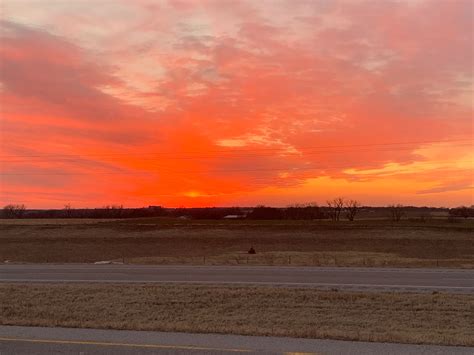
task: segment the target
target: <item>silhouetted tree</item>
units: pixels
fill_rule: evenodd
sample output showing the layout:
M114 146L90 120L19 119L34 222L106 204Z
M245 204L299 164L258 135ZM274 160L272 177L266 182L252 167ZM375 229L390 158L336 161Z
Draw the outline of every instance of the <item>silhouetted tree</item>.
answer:
M345 202L346 217L347 217L349 221L354 221L354 220L359 208L362 205L356 200L349 200Z
M404 206L400 204L393 204L388 206L389 210L390 210L391 216L392 221L396 221L397 222L401 220L405 213L404 212Z
M325 214L321 210L318 205L314 203L315 204L298 204L292 205L283 210L284 219L304 220L318 219L325 218Z
M270 207L261 206L257 206L248 214L247 218L252 219L281 219L283 218L283 214L281 209Z
M66 218L71 218L73 213L73 210L71 204L66 204L64 207L64 213Z
M333 221L339 221L340 219L341 212L343 211L344 205L344 198L340 197L337 198L332 199L334 200L329 200L328 199L327 204L330 210L330 216Z
M22 218L24 215L26 208L24 204L8 204L10 205L6 205L3 209L3 215L7 218Z
M456 217L464 217L462 218L474 217L474 206L469 207L465 206L461 206L459 207L450 209L449 212L450 215Z
M117 218L121 218L122 217L123 209L123 205L112 205L108 206L104 206L107 211L106 216L107 214L107 217Z

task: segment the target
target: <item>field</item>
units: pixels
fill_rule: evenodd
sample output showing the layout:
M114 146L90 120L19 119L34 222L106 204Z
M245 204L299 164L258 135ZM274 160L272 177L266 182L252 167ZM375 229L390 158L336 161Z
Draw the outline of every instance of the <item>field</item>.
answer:
M433 294L323 291L307 288L161 284L42 284L2 283L0 287L0 325L52 326L262 335L370 341L474 346L474 323L472 319L474 299L471 295L437 293ZM474 220L463 220L453 223L443 219L391 221L379 219L335 223L328 221L187 220L164 218L144 218L140 219L96 220L59 219L55 220L0 220L0 260L11 262L57 263L110 261L149 264L232 264L415 267L453 267L474 268ZM252 246L258 252L249 256L247 250Z
M474 221L467 219L454 223L439 219L390 221L386 220L361 220L353 222L342 221L338 223L327 221L258 221L240 220L232 221L218 220L210 221L157 218L115 220L80 220L70 219L48 220L0 220L0 261L48 263L91 262L110 260L128 263L159 264L226 264L348 266L439 267L453 267L474 268ZM248 255L247 250L252 246L257 250L257 255Z
M304 289L260 287L185 285L118 285L64 284L0 284L0 324L9 325L48 326L193 332L247 334L389 342L416 343L454 345L474 345L474 324L472 317L474 297L466 295L426 294L366 293L323 291Z

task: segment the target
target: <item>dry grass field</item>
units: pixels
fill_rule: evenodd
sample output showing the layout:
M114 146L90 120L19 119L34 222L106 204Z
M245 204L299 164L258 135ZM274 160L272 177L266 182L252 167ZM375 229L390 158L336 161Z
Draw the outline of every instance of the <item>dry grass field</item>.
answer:
M184 285L112 285L68 284L0 284L0 324L7 325L49 326L191 332L202 332L340 339L350 340L474 346L474 297L467 295L425 294L363 293L324 291L305 289L261 287Z
M0 220L0 261L21 262L92 262L106 260L124 261L128 263L161 264L217 264L292 265L425 267L474 267L474 220L464 220L454 223L436 219L424 221L405 220L398 223L385 220L371 220L335 223L328 221L225 221L221 220L209 221L150 218L119 220L76 220L72 219L52 220ZM245 253L251 245L257 250L256 256Z
M81 218L72 219L64 218L46 218L42 219L0 219L0 226L28 225L38 226L45 225L72 225L93 224L116 221L118 219L103 219Z

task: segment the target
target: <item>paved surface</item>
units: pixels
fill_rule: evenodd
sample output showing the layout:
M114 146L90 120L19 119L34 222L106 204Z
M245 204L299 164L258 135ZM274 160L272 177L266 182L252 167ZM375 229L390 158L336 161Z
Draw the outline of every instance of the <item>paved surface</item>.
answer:
M56 265L50 264L2 264L0 268L0 282L114 282L195 283L230 284L251 284L281 286L304 286L308 287L390 291L437 291L467 293L474 293L474 270L444 269L398 269L376 268L338 268L316 267L266 267L220 266L152 266L130 265L101 265L79 264Z
M80 354L84 355L95 354L245 354L292 354L296 353L327 354L474 354L474 348L414 345L403 344L358 342L271 337L259 337L228 335L174 333L81 329L53 328L0 326L0 355L15 354Z

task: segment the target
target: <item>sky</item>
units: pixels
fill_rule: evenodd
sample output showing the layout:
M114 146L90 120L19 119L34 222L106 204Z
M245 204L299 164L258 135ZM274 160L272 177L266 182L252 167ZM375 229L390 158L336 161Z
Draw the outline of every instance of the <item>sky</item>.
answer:
M338 196L359 200L362 204L382 206L394 203L421 206L453 206L473 204L473 26L474 2L469 0L267 0L163 1L101 0L1 0L0 5L0 205L23 203L29 208L96 207L113 204L135 207L152 205L173 206L248 206L260 204L282 206L298 203L320 203Z

